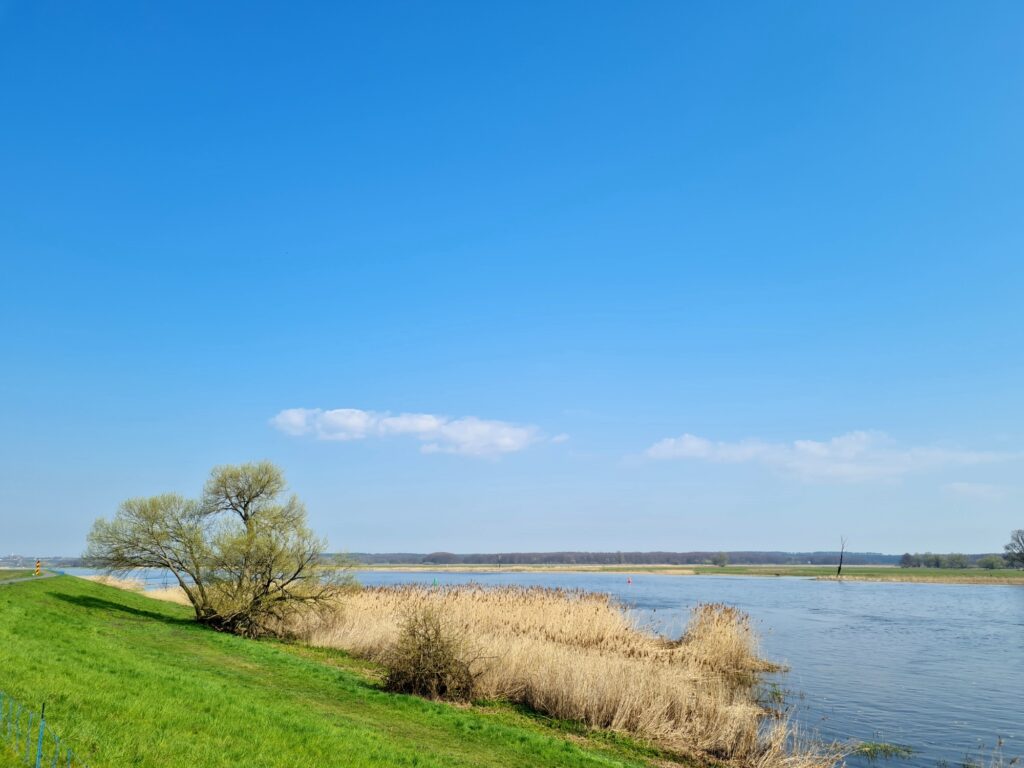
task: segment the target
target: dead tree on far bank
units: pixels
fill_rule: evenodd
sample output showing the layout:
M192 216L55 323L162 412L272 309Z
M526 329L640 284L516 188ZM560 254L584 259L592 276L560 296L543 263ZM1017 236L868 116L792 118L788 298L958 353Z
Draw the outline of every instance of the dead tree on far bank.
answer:
M837 579L841 578L841 572L843 564L846 543L846 538L841 536L841 549L840 549L838 566L836 576Z

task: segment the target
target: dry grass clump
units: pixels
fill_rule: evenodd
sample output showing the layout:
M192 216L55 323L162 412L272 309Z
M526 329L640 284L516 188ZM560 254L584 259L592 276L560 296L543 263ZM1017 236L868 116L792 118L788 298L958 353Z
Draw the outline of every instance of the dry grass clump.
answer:
M679 643L694 663L713 673L744 677L749 680L752 673L774 671L779 668L760 658L756 635L751 625L749 616L735 607L721 604L700 604L694 608L685 632Z
M984 749L979 748L975 755L967 755L961 763L962 768L1013 768L1021 764L1023 759L1019 756L1007 757L1004 753L1005 739L998 738L995 746L990 753L986 754Z
M436 696L444 695L437 671L459 669L456 698L502 699L524 704L543 714L631 734L680 752L756 768L820 768L834 764L836 756L800 747L785 722L769 723L770 715L757 701L759 674L774 667L761 658L748 616L726 605L702 605L695 608L683 637L673 641L643 630L607 595L542 588L460 586L436 588L405 586L361 589L348 595L334 620L298 631L313 645L338 648L384 664L393 687ZM409 683L409 670L419 664L428 682ZM439 645L441 660L429 649Z
M121 578L111 575L103 574L97 575L86 575L81 578L105 585L128 591L139 592L143 591L145 585L143 581L139 579Z
M178 586L172 586L149 590L144 593L148 597L191 607L191 603L182 588Z

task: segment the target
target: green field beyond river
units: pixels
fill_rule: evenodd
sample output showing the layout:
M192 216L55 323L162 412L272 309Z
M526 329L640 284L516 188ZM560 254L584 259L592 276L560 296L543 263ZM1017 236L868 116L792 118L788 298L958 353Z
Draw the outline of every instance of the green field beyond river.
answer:
M358 565L361 570L369 571L475 573L517 573L600 572L631 574L636 573L671 575L717 576L724 575L775 577L787 576L811 578L832 579L836 576L836 566L808 565L730 565L722 566L700 565L523 565L502 566L468 564L450 565L395 565ZM1024 569L1000 568L904 568L892 566L855 565L843 567L842 578L848 580L941 583L1024 585Z

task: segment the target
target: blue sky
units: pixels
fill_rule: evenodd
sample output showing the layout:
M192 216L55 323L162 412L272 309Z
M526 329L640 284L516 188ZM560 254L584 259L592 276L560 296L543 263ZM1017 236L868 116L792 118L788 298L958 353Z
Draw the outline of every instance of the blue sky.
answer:
M1024 4L931 2L587 3L102 3L0 2L0 397L0 552L78 554L93 518L113 513L120 499L170 490L197 493L211 465L266 457L282 465L333 549L388 551L830 549L843 533L854 550L996 550L1024 520Z

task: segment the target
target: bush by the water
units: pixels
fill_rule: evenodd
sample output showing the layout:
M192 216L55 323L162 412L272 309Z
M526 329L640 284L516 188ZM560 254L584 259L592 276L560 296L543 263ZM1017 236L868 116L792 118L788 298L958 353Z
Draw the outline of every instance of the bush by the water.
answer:
M470 700L474 693L475 672L472 667L475 660L471 654L465 641L442 617L438 610L431 606L417 606L406 616L394 643L384 654L382 660L387 671L385 683L387 689L395 692L415 694L431 698L445 698L455 700Z

